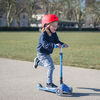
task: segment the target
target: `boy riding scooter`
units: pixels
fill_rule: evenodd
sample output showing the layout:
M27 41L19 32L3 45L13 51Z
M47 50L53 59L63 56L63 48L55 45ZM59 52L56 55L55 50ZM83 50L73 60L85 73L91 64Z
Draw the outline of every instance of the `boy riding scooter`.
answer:
M37 48L37 56L34 60L34 64L33 67L36 68L40 65L40 66L44 66L45 69L46 67L48 71L47 72L47 78L46 87L50 88L54 88L58 87L53 83L53 72L55 68L53 62L53 61L50 55L51 53L52 55L55 43L60 49L62 44L63 45L64 45L65 48L67 48L67 44L63 43L64 42L59 41L59 39L56 32L58 25L58 17L56 15L50 14L46 14L48 15L44 15L42 19L42 32L40 36L39 41Z

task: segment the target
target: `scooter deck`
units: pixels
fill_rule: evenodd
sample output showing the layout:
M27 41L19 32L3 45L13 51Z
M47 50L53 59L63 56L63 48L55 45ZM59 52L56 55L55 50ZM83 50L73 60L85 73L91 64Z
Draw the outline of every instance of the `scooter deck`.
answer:
M40 91L41 90L49 92L56 93L56 89L58 88L50 88L44 87L40 84L38 84L37 87Z
M71 94L73 89L71 88L73 87L68 87L67 85L63 84L60 85L60 87L54 88L50 88L44 87L40 84L38 84L37 87L38 89L43 91L55 93L58 95L61 94L59 95L64 94Z

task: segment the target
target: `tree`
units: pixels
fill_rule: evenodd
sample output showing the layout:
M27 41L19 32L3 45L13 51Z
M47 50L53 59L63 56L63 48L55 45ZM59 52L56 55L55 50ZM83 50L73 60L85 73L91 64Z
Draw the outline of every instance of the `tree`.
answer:
M91 22L90 23L94 26L92 27L97 27L95 26L100 25L100 1L99 3L97 2L92 3L94 4L90 4L90 6L86 7L86 12L85 13L86 15L84 16L90 16Z
M98 27L96 26L100 25L100 1L98 4L96 1L93 7L93 13L94 11L93 18L93 23L94 27Z
M80 0L59 0L60 8L59 9L62 13L62 17L66 20L70 21L74 21L78 22L79 27L80 29L84 18L84 11L81 10L80 4Z
M24 12L28 13L30 19L31 16L32 18L32 14L34 10L35 12L35 6L34 6L36 2L36 0L0 0L0 11L3 11L1 12L6 13L6 17L8 25L9 28L10 26L12 22L12 21L16 19L18 23L19 20L19 17L20 13Z
M81 29L84 18L84 13L85 15L84 10L81 9L81 4L80 0L73 0L72 3L73 1L72 5L73 3L73 8L72 6L73 12L74 20L78 22L78 25L80 29Z
M14 0L1 0L1 4L3 4L2 7L4 11L6 13L6 17L8 24L8 28L10 25L10 24L15 16L16 8L16 1Z

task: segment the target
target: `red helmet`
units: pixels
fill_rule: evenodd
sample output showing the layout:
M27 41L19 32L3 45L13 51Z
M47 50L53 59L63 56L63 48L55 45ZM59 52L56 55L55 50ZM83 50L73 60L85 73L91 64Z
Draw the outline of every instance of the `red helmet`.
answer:
M52 14L46 14L48 15L44 15L41 22L42 22L42 26L43 28L45 24L48 24L52 22L57 21L59 20L57 16Z

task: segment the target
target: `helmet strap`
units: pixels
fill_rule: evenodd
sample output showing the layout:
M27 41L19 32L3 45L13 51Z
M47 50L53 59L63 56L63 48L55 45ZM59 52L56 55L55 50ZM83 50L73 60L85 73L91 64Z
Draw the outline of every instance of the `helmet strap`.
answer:
M51 33L52 33L50 29L49 27L50 34Z
M51 25L49 24L44 24L44 28L48 26L46 25ZM50 31L50 27L48 30L50 34L51 33L52 35L51 29Z

